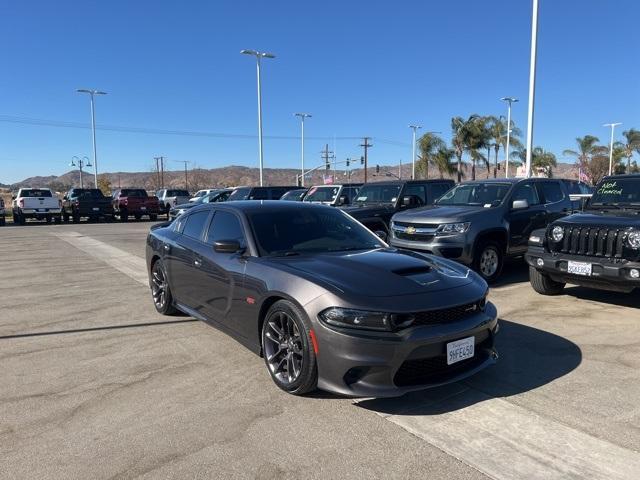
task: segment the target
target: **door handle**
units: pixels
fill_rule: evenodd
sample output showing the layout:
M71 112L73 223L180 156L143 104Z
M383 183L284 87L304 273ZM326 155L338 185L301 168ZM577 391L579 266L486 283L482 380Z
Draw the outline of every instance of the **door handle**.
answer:
M202 264L201 260L195 259L194 262L194 266L198 268L199 268L203 265Z

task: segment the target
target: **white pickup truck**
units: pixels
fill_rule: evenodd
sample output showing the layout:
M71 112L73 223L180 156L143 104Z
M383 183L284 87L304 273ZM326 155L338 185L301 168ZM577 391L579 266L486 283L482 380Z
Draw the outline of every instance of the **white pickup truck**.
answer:
M26 219L31 218L39 220L46 220L48 224L53 220L59 224L61 220L61 213L62 209L61 202L48 188L20 188L16 195L12 197L12 204L13 220L15 224L25 225Z

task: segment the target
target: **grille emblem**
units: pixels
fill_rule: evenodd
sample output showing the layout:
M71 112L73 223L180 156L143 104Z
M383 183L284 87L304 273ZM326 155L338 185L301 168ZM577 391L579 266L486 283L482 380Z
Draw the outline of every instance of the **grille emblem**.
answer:
M406 229L406 233L409 234L415 234L416 232L416 228L412 226L408 226Z

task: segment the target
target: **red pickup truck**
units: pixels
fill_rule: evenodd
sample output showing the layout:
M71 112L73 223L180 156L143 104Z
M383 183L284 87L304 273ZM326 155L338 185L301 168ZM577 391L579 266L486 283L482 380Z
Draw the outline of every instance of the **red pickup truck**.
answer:
M114 192L112 201L115 214L119 216L120 220L124 222L128 220L129 216L133 216L137 221L144 216L148 216L151 221L156 221L159 213L159 199L155 196L149 196L145 189L129 188L118 189Z

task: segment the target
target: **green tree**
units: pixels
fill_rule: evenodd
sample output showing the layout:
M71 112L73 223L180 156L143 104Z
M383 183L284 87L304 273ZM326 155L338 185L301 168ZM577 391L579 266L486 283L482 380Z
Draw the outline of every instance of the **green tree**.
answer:
M434 167L438 170L440 179L444 178L444 174L451 175L456 172L456 167L452 161L455 155L455 151L445 146L439 148L435 154L432 161Z
M498 160L498 156L501 146L506 153L507 135L507 121L502 117L491 116L489 122L490 136L495 155L494 160L494 178L497 178ZM521 130L515 126L513 120L511 122L511 132L509 141L510 149L517 150L523 148L519 138L521 135Z
M458 116L451 118L452 138L451 142L457 161L457 174L458 182L460 182L463 176L462 167L462 157L465 152L468 154L472 162L472 179L475 179L475 167L477 162L481 160L485 162L485 157L481 152L486 146L489 141L488 129L486 127L487 122L486 117L481 117L476 114L472 114L466 120Z
M541 147L538 146L533 149L532 154L532 167L536 172L544 175L549 178L553 178L553 168L557 167L557 160L555 155L551 152L545 150Z
M634 152L640 153L640 131L633 128L622 133L625 138L625 142L618 142L622 147L624 151L624 157L626 157L627 161L625 172L631 172L631 160L633 156Z
M428 178L429 174L429 164L434 164L434 158L439 150L446 147L446 143L440 137L433 133L426 133L419 138L418 143L419 154L416 166L417 175L425 177L423 178Z
M586 135L583 137L577 137L576 142L578 147L577 150L568 149L563 151L563 155L574 157L581 171L588 175L587 172L591 170L590 165L594 153L600 153L600 146L596 144L600 141L597 137L590 135ZM597 167L594 172L594 173L600 171ZM601 163L600 159L597 164ZM592 178L589 179L593 182Z

